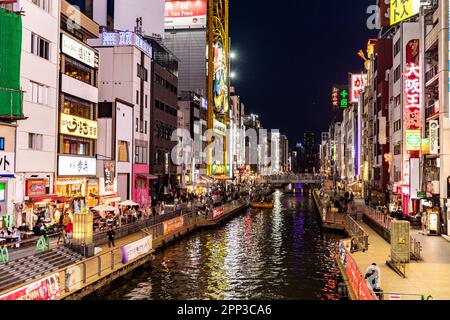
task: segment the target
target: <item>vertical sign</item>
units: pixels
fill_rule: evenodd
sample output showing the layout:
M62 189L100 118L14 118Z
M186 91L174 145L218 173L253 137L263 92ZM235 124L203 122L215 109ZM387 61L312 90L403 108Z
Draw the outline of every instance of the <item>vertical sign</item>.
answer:
M439 128L438 121L436 120L431 120L429 123L430 128L429 129L429 135L430 151L429 149L430 154L435 155L439 154Z
M358 103L359 97L360 95L364 90L367 84L367 74L360 73L362 74L351 74L350 77L351 82L350 89L350 103Z

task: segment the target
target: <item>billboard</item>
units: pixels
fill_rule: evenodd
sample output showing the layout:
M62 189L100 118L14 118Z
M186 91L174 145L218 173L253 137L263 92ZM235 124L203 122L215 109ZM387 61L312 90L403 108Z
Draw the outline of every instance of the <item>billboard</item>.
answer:
M175 218L163 222L163 229L164 235L170 234L171 233L177 230L183 226L184 224L184 217L182 216Z
M207 23L207 0L197 0L193 1L181 0L165 0L165 29L178 29L185 28L183 29L194 28L205 28Z
M344 86L333 86L332 91L332 103L333 107L342 108L347 108L349 104L349 99L348 94L349 96L348 89Z
M148 253L152 248L152 237L151 235L144 238L121 247L122 259L122 263L126 263L142 255L144 255Z
M390 0L390 24L393 25L410 18L415 15L419 13L420 9L421 0Z
M229 108L228 81L228 75L227 54L223 45L220 41L213 46L214 53L213 72L213 91L214 95L213 99L214 103L214 112L221 114L227 113Z
M350 74L350 82L351 80L350 88L350 103L357 103L359 99L360 95L364 90L367 85L367 74L359 73L361 74Z
M59 277L59 273L57 273L40 280L39 280L8 293L0 296L0 300L54 300L61 295L61 289Z

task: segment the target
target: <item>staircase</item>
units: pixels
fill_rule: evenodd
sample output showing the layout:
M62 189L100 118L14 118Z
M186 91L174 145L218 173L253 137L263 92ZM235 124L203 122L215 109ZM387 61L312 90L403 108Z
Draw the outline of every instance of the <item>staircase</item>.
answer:
M84 259L82 255L75 252L70 249L63 246L40 253L18 259L5 264L0 265L0 292L4 290L21 284L35 278L39 277L75 263Z

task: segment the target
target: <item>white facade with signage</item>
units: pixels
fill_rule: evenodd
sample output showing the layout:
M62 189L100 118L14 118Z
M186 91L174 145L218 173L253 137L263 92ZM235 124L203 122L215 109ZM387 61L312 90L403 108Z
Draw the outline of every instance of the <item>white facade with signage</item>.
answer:
M77 157L65 156L58 156L58 176L96 176L96 158Z
M95 51L78 41L62 33L61 38L61 52L95 69L98 65L98 61Z

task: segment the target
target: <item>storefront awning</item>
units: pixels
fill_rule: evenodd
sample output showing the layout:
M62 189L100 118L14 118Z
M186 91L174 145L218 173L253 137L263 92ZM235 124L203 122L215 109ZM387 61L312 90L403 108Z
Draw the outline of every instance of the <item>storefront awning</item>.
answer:
M200 180L208 183L213 183L214 181L214 180L208 177L204 176L200 176L200 178L199 176Z
M145 178L151 180L157 180L158 178L159 177L151 174L145 173L137 173L136 176L141 178Z
M233 180L233 178L226 175L215 175L217 176L213 176L211 177L217 180Z
M46 195L48 196L44 196L30 197L28 201L33 203L52 202L60 201L61 202L71 201L72 199L71 197L67 197L55 195Z

